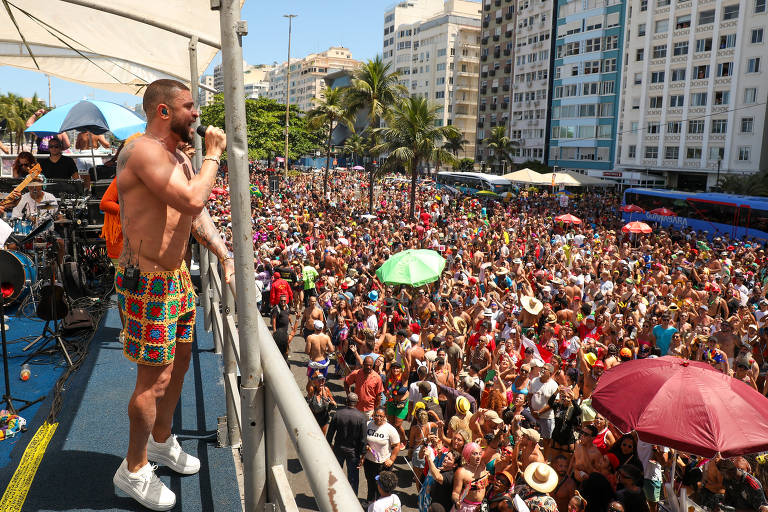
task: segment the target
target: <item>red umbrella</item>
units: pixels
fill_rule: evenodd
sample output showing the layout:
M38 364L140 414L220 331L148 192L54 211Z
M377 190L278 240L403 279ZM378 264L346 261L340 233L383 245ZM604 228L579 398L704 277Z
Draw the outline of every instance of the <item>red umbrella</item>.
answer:
M634 221L627 224L621 229L625 233L643 233L647 234L652 232L652 229L647 224L638 221Z
M676 214L672 211L666 208L662 207L663 208L659 208L652 210L650 210L649 213L664 216L675 216Z
M618 365L602 375L592 396L592 406L624 432L635 430L642 441L662 445L704 457L712 457L719 452L725 458L768 450L768 399L745 383L719 372L706 363L689 361L671 356L634 360Z
M582 220L575 216L570 214L565 214L557 217L556 216L554 220L559 222L577 224L581 224Z
M213 188L212 188L211 192L215 194L220 195L226 194L226 190L223 188L219 187L215 187Z
M644 213L645 211L644 209L636 205L632 204L628 204L621 207L621 211L623 212L630 213Z

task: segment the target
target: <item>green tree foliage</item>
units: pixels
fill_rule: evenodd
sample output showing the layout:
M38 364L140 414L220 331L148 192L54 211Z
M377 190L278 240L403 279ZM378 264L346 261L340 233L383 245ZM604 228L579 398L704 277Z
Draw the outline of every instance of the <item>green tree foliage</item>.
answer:
M493 168L494 163L511 162L511 153L516 144L509 139L505 134L505 126L498 126L492 129L490 134L485 140L486 145L489 149L493 150L493 154L490 154L488 158L488 164Z
M470 142L462 137L463 134L459 133L447 139L443 147L448 151L458 158L458 153L465 150L464 146Z
M312 98L316 106L307 113L307 120L311 128L324 131L327 135L326 159L326 163L323 181L323 198L327 197L327 180L331 162L331 144L334 131L342 121L348 126L354 126L353 118L346 107L344 93L344 88L325 89L322 98Z
M381 138L381 142L373 148L373 153L387 153L388 155L382 164L382 170L393 171L403 167L411 174L412 179L411 183L409 217L414 218L416 191L420 164L437 157L436 149L442 150L442 143L449 137L454 136L458 131L453 125L443 126L436 126L439 106L422 97L410 97L395 105L385 117L386 127L374 130Z
M470 158L463 158L459 160L457 170L464 172L469 172L473 171L474 167L474 160Z
M272 160L276 157L284 155L285 147L284 133L285 113L285 105L270 99L246 99L247 138L248 142L249 159L256 160L261 159ZM296 159L307 154L313 154L315 149L323 145L321 131L310 129L306 119L299 110L292 107L289 114L289 159ZM200 120L202 124L212 125L225 129L225 115L223 95L219 94L214 97L214 102L207 106L202 107Z
M14 144L18 147L23 142L26 128L26 122L39 108L45 108L45 104L35 94L30 101L13 93L8 93L5 95L0 96L0 120L6 120L6 133L10 135L11 145L11 151L14 151Z
M768 170L764 170L757 173L745 176L739 175L729 175L720 180L720 186L723 192L733 194L759 196L768 196Z

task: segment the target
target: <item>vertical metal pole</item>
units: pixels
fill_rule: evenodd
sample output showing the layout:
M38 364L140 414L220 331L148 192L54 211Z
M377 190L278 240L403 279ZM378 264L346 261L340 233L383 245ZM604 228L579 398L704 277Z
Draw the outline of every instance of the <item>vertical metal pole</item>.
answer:
M198 262L201 279L201 286L200 303L204 309L204 327L206 331L211 332L211 312L210 293L208 275L208 268L209 257L208 251L205 247L199 246ZM197 56L197 44L198 40L197 36L191 36L188 47L190 62L190 90L194 101L199 109L198 100L199 92L198 81L199 83ZM202 164L202 145L200 137L194 137L194 143L195 151L192 161L194 169L199 169ZM199 126L199 120L194 121L194 127Z
M232 397L227 394L226 399L227 423L229 446L238 446L241 442L240 426L237 421L237 417ZM237 374L237 364L232 343L232 338L228 333L225 322L224 326L223 347L223 354L224 374ZM222 318L235 314L235 301L231 289L227 286L223 285L222 310ZM219 266L222 284L225 283L225 276L223 267Z
M279 391L275 388L280 384L274 381L267 382L267 391L265 394L265 417L266 423L265 427L266 443L267 469L269 472L273 466L279 465L286 466L287 457L286 452L288 437L286 426L280 411L277 405L277 400L274 394ZM274 482L273 479L268 479L269 489L269 498L270 502L277 502L276 497L279 491L273 487Z
M220 21L227 141L227 158L229 169L233 241L237 295L238 329L241 348L241 370L242 428L244 479L244 504L247 511L263 510L266 502L265 485L267 479L264 434L264 402L261 363L257 340L258 312L256 308L256 288L253 263L253 240L249 188L248 156L243 68L242 36L248 33L245 23L240 20L240 2L236 0L221 0Z
M288 42L288 53L286 71L286 100L285 123L285 141L284 164L284 178L287 179L288 162L289 128L290 95L290 82L291 48L292 19L298 15L292 14L282 15L288 18L289 23Z

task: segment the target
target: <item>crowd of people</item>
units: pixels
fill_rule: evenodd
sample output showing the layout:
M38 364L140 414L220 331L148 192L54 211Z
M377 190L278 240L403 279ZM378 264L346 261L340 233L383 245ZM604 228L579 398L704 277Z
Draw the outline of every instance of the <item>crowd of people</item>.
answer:
M270 317L276 343L286 356L295 352L303 336L307 357L307 400L353 487L358 492L361 468L367 489L361 501L372 511L397 511L404 505L426 511L523 510L523 504L533 512L656 512L674 461L666 447L643 442L635 433L621 433L591 406L591 396L604 372L631 360L671 356L703 361L764 394L768 393L768 266L763 241L708 238L706 233L656 229L649 235L631 236L621 232L620 195L611 191L580 191L564 206L547 192L524 191L509 200L485 199L438 189L427 179L418 186L415 219L407 218L409 184L385 180L376 193L374 212L369 212L365 176L332 173L326 198L315 175L293 174L276 190L270 190L268 174L254 166L251 177L255 274L262 312ZM683 454L677 459L676 479L702 507L768 511L768 504L753 461L739 457L706 459ZM392 255L410 248L435 249L447 260L439 280L419 287L389 285L377 279L376 270ZM226 173L220 175L208 206L228 245L232 238ZM584 221L577 226L559 224L553 217L570 212ZM626 400L633 400L633 389L626 389Z

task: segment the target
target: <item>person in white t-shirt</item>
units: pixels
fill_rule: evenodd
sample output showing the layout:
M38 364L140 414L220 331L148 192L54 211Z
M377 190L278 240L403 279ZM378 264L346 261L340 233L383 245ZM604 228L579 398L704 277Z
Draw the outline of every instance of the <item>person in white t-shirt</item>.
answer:
M550 398L558 389L558 383L551 377L554 371L554 367L548 363L541 367L539 376L531 380L528 387L529 391L530 405L531 412L539 425L545 457L547 457L551 441L552 433L554 426L554 412L548 403Z
M396 428L386 421L386 410L382 407L378 407L374 412L372 420L367 424L366 453L361 461L368 486L367 499L370 503L377 497L377 485L376 476L383 470L392 467L401 448L400 443L400 436Z
M402 507L399 498L396 494L393 494L398 482L397 476L394 472L385 470L375 477L380 497L374 502L369 504L366 512L402 512Z
M644 481L643 490L651 512L657 512L661 495L661 491L663 480L663 470L668 462L668 448L638 440L637 447L638 457L644 468Z

